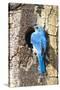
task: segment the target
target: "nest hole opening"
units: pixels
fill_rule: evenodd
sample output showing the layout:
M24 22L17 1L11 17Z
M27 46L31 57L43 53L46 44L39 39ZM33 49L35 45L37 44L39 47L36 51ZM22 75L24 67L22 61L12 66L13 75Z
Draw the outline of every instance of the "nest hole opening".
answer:
M33 27L29 27L26 32L25 35L25 39L26 43L30 49L31 48L33 47L31 43L31 34L36 31L34 29Z

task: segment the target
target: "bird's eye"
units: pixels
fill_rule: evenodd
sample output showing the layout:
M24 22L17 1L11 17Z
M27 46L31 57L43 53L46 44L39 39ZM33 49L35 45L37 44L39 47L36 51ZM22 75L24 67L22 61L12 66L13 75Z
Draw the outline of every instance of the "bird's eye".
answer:
M38 29L38 27L35 28Z

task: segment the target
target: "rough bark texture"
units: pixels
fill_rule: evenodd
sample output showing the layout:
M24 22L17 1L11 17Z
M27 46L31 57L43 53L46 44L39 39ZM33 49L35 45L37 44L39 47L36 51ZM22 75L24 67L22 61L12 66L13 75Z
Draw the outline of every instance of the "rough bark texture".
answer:
M30 65L33 60L32 54L31 50L26 43L25 38L26 31L32 29L29 27L33 27L34 24L38 24L44 27L48 35L48 57L49 55L48 62L50 62L46 65L47 73L48 74L45 78L44 82L42 84L43 85L57 84L58 82L58 57L57 59L58 55L58 49L57 45L58 41L57 36L58 38L57 34L58 30L58 7L56 6L50 6L46 5L48 6L34 5L30 5L20 4L20 7L18 3L17 10L13 5L12 3L10 9L12 6L13 10L12 8L8 13L9 13L9 18L8 16L9 22L9 85L10 87L23 86L40 85L42 85L39 83L38 82L38 75L39 77L37 67L38 66L32 65L28 71L25 71L23 68L25 68L27 70L27 67L28 69ZM38 8L38 13L37 11Z

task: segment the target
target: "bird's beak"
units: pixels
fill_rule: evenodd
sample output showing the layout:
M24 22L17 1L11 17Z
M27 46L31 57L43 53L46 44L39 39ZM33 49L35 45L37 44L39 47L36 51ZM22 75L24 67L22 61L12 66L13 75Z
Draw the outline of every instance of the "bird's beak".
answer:
M34 30L36 27L37 26L34 26Z

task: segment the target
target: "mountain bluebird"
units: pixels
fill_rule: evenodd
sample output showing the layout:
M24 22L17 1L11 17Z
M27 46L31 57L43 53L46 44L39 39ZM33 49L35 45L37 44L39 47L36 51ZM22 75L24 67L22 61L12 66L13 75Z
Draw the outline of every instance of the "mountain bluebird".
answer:
M45 34L44 28L40 26L36 26L38 27L35 27L35 33L34 31L31 35L31 42L33 46L34 47L35 47L37 51L38 63L38 71L41 75L42 74L46 72L46 67L44 61L44 53L46 52L47 40Z

